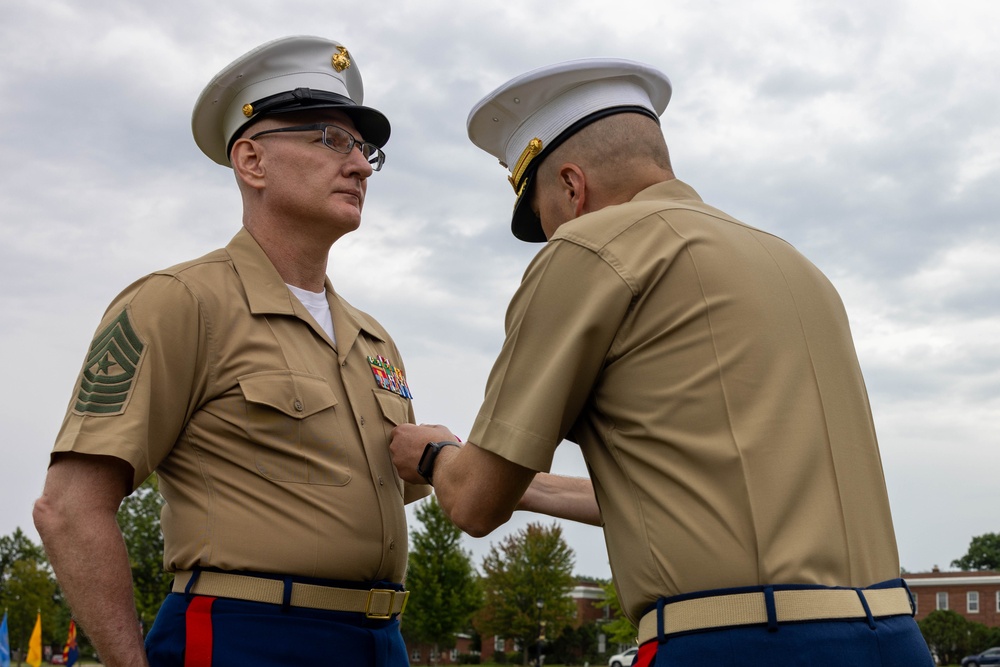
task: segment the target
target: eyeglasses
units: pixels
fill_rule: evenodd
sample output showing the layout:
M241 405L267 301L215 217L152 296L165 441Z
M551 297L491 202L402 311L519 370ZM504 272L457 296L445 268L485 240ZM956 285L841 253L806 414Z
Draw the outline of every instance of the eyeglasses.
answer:
M275 133L311 131L322 130L322 142L327 148L342 154L348 154L357 146L362 154L372 167L373 171L379 171L385 162L385 154L379 147L372 143L358 140L347 130L338 126L326 123L314 123L314 124L284 127L262 131L249 137L252 141L264 135Z

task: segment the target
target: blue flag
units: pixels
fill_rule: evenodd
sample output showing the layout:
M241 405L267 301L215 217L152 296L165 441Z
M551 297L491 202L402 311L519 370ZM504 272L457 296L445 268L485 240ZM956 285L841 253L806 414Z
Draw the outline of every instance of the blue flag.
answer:
M10 648L8 630L8 623L6 611L1 624L0 625L0 667L10 667Z

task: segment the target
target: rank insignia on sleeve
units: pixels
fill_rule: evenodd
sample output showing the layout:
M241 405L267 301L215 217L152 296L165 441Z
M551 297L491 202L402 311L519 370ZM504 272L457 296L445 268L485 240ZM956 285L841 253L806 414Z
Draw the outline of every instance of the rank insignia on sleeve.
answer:
M393 392L405 398L413 399L413 396L401 371L385 358L380 355L375 357L371 356L366 357L369 363L376 381L381 388Z
M82 373L74 412L83 415L111 415L123 413L133 388L133 382L142 358L145 345L133 328L127 307L104 329L97 334L90 347Z

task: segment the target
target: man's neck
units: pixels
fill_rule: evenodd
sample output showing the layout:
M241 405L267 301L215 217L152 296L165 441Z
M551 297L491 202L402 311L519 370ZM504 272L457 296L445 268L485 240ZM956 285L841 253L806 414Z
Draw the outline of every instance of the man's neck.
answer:
M285 283L313 292L323 291L325 287L326 272L330 246L316 241L311 242L291 235L278 233L272 226L248 224L244 221L246 228L263 250Z

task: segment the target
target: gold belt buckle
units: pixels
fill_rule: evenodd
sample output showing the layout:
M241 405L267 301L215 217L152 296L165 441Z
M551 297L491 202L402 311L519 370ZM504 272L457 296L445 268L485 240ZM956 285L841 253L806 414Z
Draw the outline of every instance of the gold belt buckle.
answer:
M387 620L392 617L395 600L395 596L399 594L403 595L403 602L399 613L402 613L408 600L409 591L398 591L391 589L370 589L366 604L365 614L367 618L379 620ZM390 597L387 613L383 614L376 613L371 610L374 594L380 594L384 593L389 595Z

